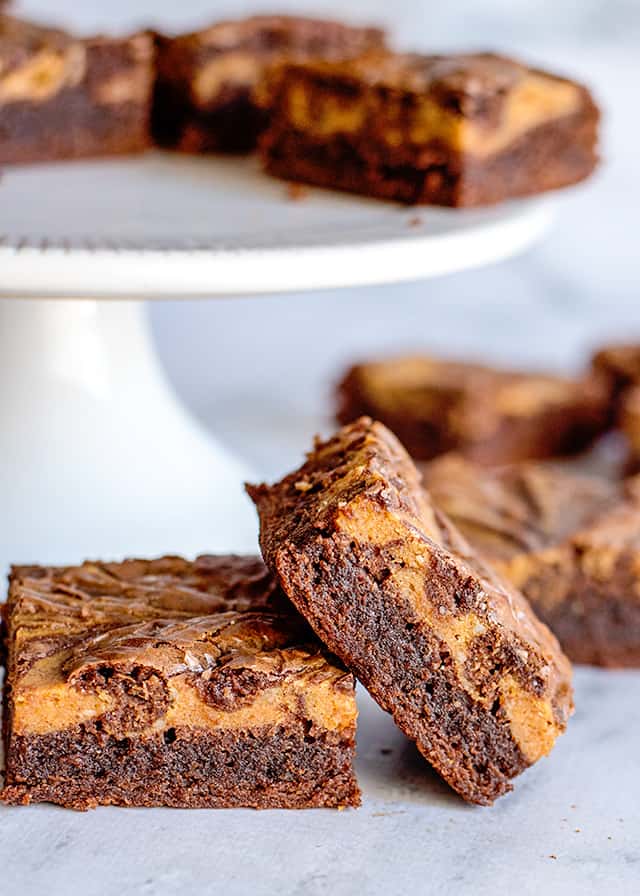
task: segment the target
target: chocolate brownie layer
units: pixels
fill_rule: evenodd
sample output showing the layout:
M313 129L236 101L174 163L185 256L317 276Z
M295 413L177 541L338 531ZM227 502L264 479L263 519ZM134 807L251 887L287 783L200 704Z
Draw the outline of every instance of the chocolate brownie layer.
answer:
M571 668L550 631L536 619L524 597L501 582L481 562L447 519L436 511L421 486L418 472L397 439L383 426L365 418L339 431L330 441L317 443L303 466L277 484L248 487L260 514L262 552L291 600L306 617L322 641L343 660L449 784L470 802L488 804L511 788L511 779L550 750L572 711Z
M244 20L222 22L196 32L171 38L158 35L158 73L154 106L154 137L160 145L192 153L213 151L237 153L249 152L255 148L258 137L269 122L268 101L261 88L267 71L285 61L319 57L337 59L356 55L365 50L383 46L383 34L379 29L351 27L335 22L289 16L255 16Z
M437 56L371 53L344 63L288 64L272 82L272 123L261 144L266 170L286 178L408 203L431 203L459 206L484 205L577 183L589 175L597 163L598 110L587 90L575 83L492 54Z
M473 546L502 574L522 590L540 617L552 628L570 658L576 662L608 666L640 666L640 509L637 480L623 484L537 464L520 465L491 472L456 456L446 456L423 466L425 483L436 505L450 517Z
M481 463L490 465L578 452L586 448L605 427L607 414L607 396L601 382L595 377L571 378L490 368L485 366L425 356L407 356L359 364L350 369L338 387L338 420L347 423L366 413L390 426L414 458L426 460L445 452L455 450Z
M173 557L154 560L60 568L19 567L13 570L6 611L7 673L4 722L6 779L0 798L8 802L52 801L78 809L103 804L131 805L292 807L358 805L359 793L352 768L356 714L353 677L323 650L302 619L294 612L258 558L202 557L194 563Z
M98 38L78 39L57 30L40 27L0 15L0 163L19 163L141 151L149 145L150 108L153 77L153 43L150 36L143 34L121 39Z

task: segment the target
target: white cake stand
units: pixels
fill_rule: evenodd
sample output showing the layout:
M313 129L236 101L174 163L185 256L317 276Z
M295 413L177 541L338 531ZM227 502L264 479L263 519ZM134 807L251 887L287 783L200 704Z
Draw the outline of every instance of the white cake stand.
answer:
M142 298L227 296L387 283L435 276L500 260L524 249L544 233L552 216L548 201L523 202L485 211L417 210L311 190L299 202L284 185L261 175L253 161L189 159L158 154L145 159L34 167L6 171L0 186L0 443L0 562L70 562L86 557L256 548L256 520L241 484L252 473L199 426L178 403L161 370L148 335Z

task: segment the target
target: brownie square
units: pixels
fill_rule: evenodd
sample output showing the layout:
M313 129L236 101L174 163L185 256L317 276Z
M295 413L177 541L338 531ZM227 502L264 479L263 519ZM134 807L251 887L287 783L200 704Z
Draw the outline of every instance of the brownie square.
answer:
M150 108L153 80L153 40L148 34L140 34L120 39L101 37L79 39L58 30L43 27L0 15L0 163L32 162L136 152L146 148L150 141L149 130Z
M268 103L262 93L263 81L268 70L286 60L299 60L317 57L336 59L357 55L365 50L384 46L383 32L375 28L353 27L337 22L289 16L262 15L235 21L222 22L192 33L173 37L157 36L158 72L154 108L154 136L160 145L192 153L214 151L244 154L254 149L259 136L269 121Z
M325 652L302 618L287 603L258 557L204 557L192 563L177 557L109 563L87 563L71 568L19 567L12 569L9 598L4 610L7 656L4 719L6 775L0 798L7 803L52 802L80 810L102 804L134 806L294 808L354 806L360 799L352 766L356 719L353 676Z
M539 464L524 464L493 471L486 470L458 456L445 456L424 466L425 484L438 508L445 512L479 553L526 595L538 616L552 628L569 657L575 662L606 666L640 666L640 494L638 481L616 482Z
M604 430L607 420L607 394L600 381L591 375L575 379L530 372L511 371L427 356L407 356L359 364L350 369L338 387L338 420L345 424L363 415L370 415L393 430L413 457L425 461L447 451L456 451L488 466L582 451Z
M586 178L597 164L598 110L587 89L574 82L490 53L438 55L397 54L376 52L345 62L313 62L288 65L273 85L272 122L261 146L266 170L280 177L407 203L430 203L448 206L477 206L563 187Z
M434 508L423 488L416 468L394 435L380 424L364 418L342 429L327 442L317 442L303 466L276 484L248 487L260 515L260 540L263 554L287 595L312 625L320 639L345 662L444 779L469 802L488 804L512 788L511 779L551 750L572 711L571 667L551 632L535 617L524 597L497 578L479 559L450 522Z

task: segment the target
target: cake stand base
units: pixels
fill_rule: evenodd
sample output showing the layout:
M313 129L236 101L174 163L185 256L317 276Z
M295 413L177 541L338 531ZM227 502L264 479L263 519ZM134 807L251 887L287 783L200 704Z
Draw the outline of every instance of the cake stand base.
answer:
M23 300L0 301L0 466L0 506L3 520L0 535L0 563L69 563L88 557L109 558L178 552L190 555L203 551L256 550L257 522L242 483L252 473L224 450L180 406L164 376L150 341L143 304L129 301Z

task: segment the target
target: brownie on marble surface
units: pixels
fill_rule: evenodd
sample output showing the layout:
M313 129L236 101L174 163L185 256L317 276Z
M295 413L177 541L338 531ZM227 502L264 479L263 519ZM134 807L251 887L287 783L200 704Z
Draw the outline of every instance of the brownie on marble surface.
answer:
M268 172L289 179L407 203L430 203L448 206L479 206L571 185L586 178L596 167L599 112L588 90L579 84L490 53L439 55L398 54L375 52L344 62L314 62L287 65L272 85L272 122L262 142L263 161Z
M414 465L394 435L381 424L364 418L342 429L328 442L317 442L304 465L274 485L249 486L249 492L258 507L262 553L287 595L312 625L320 639L345 662L446 781L468 801L487 805L512 787L511 779L551 750L572 711L571 667L551 632L535 617L522 595L499 580L478 558L450 522L433 507Z
M606 426L606 391L596 377L570 378L506 370L426 356L406 356L359 364L350 369L338 387L338 419L343 425L365 414L379 420L393 430L413 457L423 460L454 450L487 465L576 453L586 448Z
M358 806L359 792L352 767L356 718L353 676L325 652L306 624L285 599L258 557L202 557L192 563L176 557L115 563L87 563L70 568L17 567L12 570L8 603L4 608L7 656L4 720L6 775L0 798L9 803L47 801L78 809L104 804L136 806L292 808Z
M435 504L450 517L470 543L487 561L525 594L538 616L552 628L569 657L575 662L606 666L640 666L640 482L637 478L621 483L540 464L525 464L491 471L452 454L423 465L424 481Z
M211 151L241 153L253 150L269 119L269 108L262 94L262 82L267 70L286 60L299 60L317 57L339 59L359 54L365 50L384 46L383 32L374 28L352 27L336 22L289 16L262 15L241 20L222 22L196 32L175 37L158 36L158 74L154 107L154 136L159 145L194 153Z
M149 127L153 76L153 40L148 34L140 34L120 39L99 36L86 39L76 38L59 30L43 27L0 15L0 163L22 163L137 152L146 149L150 141Z

